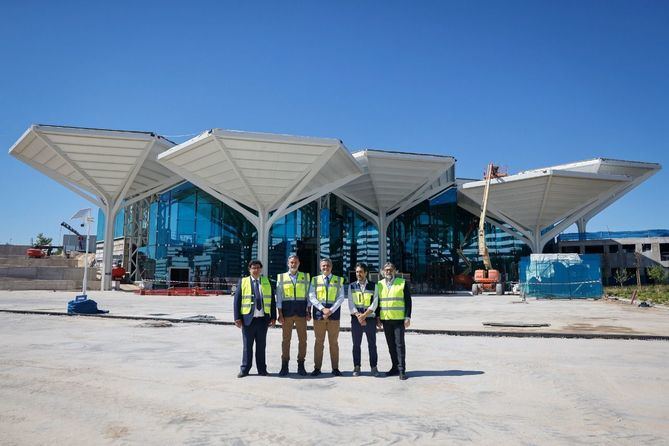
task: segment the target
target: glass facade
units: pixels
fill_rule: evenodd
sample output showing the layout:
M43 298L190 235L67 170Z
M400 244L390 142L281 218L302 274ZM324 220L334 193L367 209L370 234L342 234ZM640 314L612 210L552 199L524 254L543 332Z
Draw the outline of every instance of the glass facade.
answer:
M243 215L191 184L185 183L154 198L150 204L147 246L141 247L141 277L154 283L155 287L186 285L215 289L226 289L245 273L248 260L258 257L256 229ZM388 258L400 271L409 275L414 293L437 294L458 290L453 277L459 274L473 275L473 270L484 267L478 257L477 238L478 218L457 206L457 191L453 188L408 210L390 223L388 230ZM329 194L279 219L270 229L268 270L271 278L285 270L287 257L296 252L301 260L301 269L312 274L318 273L318 259L328 257L333 260L333 272L353 281L356 262L368 263L370 271L378 271L379 255L378 231L376 226L335 195ZM517 280L519 257L530 254L528 247L507 233L487 224L487 240L493 266L501 271L506 280ZM103 227L98 225L98 236L102 237Z
M194 286L217 289L224 289L246 272L246 262L257 255L257 240L255 227L238 212L190 184L186 183L158 196L150 205L148 245L142 249L146 257L145 268L142 274L143 278L155 281L156 286L178 285L186 282Z
M299 255L302 270L313 274L318 268L318 205L315 201L277 220L271 228L269 238L269 262L268 271L271 278L280 273L285 272L287 259L292 254Z
M411 274L411 281L414 292L434 294L443 293L452 290L452 277L455 266L453 252L456 227L457 201L457 191L453 188L430 200L426 200L399 216L390 223L388 230L388 243L390 254L389 259L401 271Z
M117 214L115 218L113 236L114 239L124 237L124 232L125 210L122 208ZM98 209L97 224L97 229L96 242L100 242L104 240L105 216L102 209Z
M355 265L359 262L366 263L371 271L378 271L379 254L378 239L378 231L375 225L356 212L337 196L330 194L320 200L320 206L321 230L320 245L321 258L330 258L333 263L333 270L336 274L343 275L348 281L355 280Z

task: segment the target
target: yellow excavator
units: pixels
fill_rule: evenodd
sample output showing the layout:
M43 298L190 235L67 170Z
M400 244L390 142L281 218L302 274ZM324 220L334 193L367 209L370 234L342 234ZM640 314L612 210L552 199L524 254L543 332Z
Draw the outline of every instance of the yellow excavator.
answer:
M494 292L499 295L504 294L504 285L501 279L499 271L492 268L488 249L485 236L485 219L489 197L490 183L491 179L506 176L506 174L501 172L499 167L490 162L484 175L485 185L478 231L478 244L479 254L482 258L485 269L481 269L475 270L474 279L472 286L472 294L475 295L485 292Z

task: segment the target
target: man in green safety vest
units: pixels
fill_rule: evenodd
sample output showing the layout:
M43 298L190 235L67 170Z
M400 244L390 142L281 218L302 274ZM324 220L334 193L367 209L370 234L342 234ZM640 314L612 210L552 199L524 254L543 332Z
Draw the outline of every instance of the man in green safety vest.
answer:
M288 271L277 276L276 294L278 319L282 326L282 365L279 375L286 376L289 372L290 348L293 326L296 328L298 337L298 374L304 377L307 373L304 365L307 346L307 323L311 318L310 312L311 308L307 298L310 284L310 274L299 271L300 262L297 255L290 255L287 262Z
M410 322L412 302L409 287L405 280L396 276L396 267L389 262L382 267L383 279L378 282L376 286L379 302L377 321L378 328L383 328L390 354L392 366L385 376L399 376L400 380L407 380L405 359L406 355L405 342L405 329L410 326Z
M313 310L313 322L315 335L314 354L314 369L310 376L317 376L321 374L325 336L327 333L333 376L342 376L338 366L339 362L339 352L338 339L340 324L340 308L345 298L343 278L332 274L332 264L331 259L321 259L320 266L322 274L311 279L309 295Z
M238 378L242 378L248 375L253 362L253 345L256 344L255 357L258 374L262 376L268 376L265 351L268 327L274 325L276 320L276 311L275 292L271 283L267 277L261 276L262 264L259 260L251 260L248 266L250 275L241 279L238 283L234 296L233 306L235 325L242 330L243 348L242 361Z

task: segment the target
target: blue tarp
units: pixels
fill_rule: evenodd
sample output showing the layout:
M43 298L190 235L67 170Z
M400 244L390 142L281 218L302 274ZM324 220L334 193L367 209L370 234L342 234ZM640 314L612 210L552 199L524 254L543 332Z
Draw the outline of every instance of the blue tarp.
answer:
M603 294L603 289L601 277L601 256L597 254L541 254L520 258L519 273L521 294L528 297L545 298L565 298L569 299L586 298L601 298Z

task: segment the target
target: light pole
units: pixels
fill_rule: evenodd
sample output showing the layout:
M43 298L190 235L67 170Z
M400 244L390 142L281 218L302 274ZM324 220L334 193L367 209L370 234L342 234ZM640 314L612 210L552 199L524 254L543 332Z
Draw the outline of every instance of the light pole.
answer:
M79 211L72 216L71 219L78 219L82 221L82 226L85 221L87 228L86 233L85 250L84 273L83 277L82 294L85 298L87 291L88 269L89 240L90 236L90 227L93 220L90 207Z

